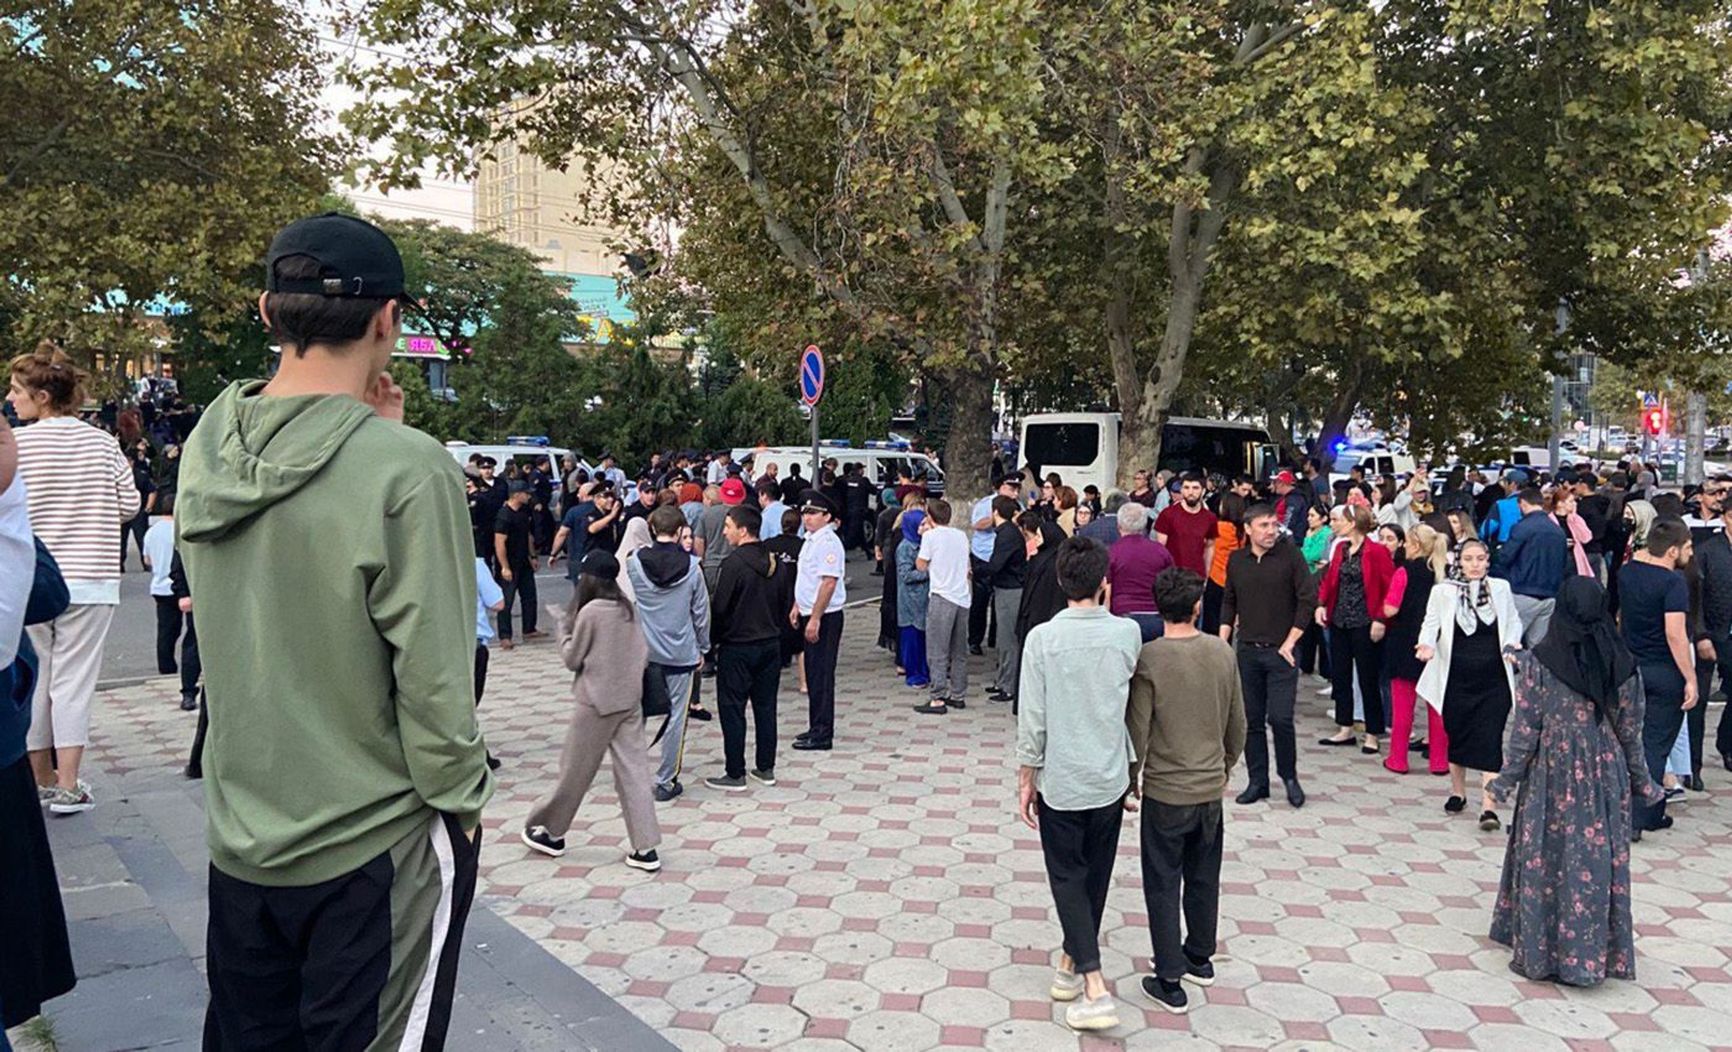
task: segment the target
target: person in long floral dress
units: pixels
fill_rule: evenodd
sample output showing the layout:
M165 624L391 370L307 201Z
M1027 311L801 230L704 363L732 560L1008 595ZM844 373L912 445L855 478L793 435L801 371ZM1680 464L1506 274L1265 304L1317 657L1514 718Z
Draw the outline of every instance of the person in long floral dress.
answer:
M1613 625L1604 590L1593 578L1576 576L1563 582L1548 635L1531 651L1515 655L1516 707L1503 767L1488 789L1500 801L1517 790L1512 828L1489 937L1512 948L1511 969L1527 978L1579 986L1595 986L1607 978L1634 979L1635 965L1630 896L1631 793L1657 802L1664 794L1653 782L1643 759L1641 736L1644 701L1636 664Z

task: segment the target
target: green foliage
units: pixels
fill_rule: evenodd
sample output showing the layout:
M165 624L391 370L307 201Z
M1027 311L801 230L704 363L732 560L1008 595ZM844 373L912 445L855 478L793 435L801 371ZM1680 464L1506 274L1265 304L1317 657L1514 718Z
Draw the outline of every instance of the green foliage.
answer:
M231 317L230 322L213 336L197 314L186 313L169 317L167 322L171 341L175 349L175 374L181 395L192 404L207 404L234 380L260 378L269 374L274 353L268 333L255 313Z
M163 296L212 321L210 337L237 331L230 322L256 294L258 262L271 234L288 220L312 209L336 163L336 144L316 133L320 84L313 30L298 4L269 0L198 0L172 4L135 0L77 3L36 1L9 4L0 18L0 112L7 114L0 140L0 267L11 279L0 285L0 314L9 318L7 337L23 346L43 337L60 338L77 351L131 352L146 349L151 335L138 323L137 310Z
M1363 409L1440 449L1468 429L1485 442L1526 428L1558 350L1580 346L1631 361L1708 348L1703 333L1726 312L1674 281L1727 213L1727 132L1732 126L1732 55L1723 0L1536 3L1531 0L1106 1L1081 7L1044 0L810 0L791 4L577 5L551 0L382 0L365 31L419 55L417 67L359 74L372 99L350 116L354 129L394 137L397 150L376 173L387 183L408 179L430 157L459 171L492 142L523 131L550 161L576 154L656 174L639 187L597 192L679 223L681 243L644 294L701 302L749 374L783 384L803 343L833 348L833 390L874 415L906 398L885 377L923 377L931 430L955 420L952 471L978 469L994 380L1019 408L1058 407L1110 389L1145 443L1175 405L1265 413L1277 432L1298 421L1330 431ZM1573 312L1567 334L1556 333L1559 303ZM853 377L850 360L876 363Z
M720 396L705 400L702 421L696 432L697 445L702 448L717 449L743 446L800 444L807 436L807 424L784 388L755 378L737 378Z

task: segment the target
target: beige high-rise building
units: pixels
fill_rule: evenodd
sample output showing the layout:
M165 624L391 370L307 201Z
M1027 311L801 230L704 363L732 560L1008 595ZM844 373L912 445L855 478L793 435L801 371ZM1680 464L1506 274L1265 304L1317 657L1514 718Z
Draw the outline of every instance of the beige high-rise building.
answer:
M515 140L496 144L491 158L481 158L474 183L474 228L535 252L544 262L545 269L572 279L573 294L590 317L599 338L606 340L610 322L628 321L634 316L618 293L617 280L622 265L618 245L629 241L626 232L588 221L589 210L583 196L596 178L588 167L575 160L566 171L555 170Z

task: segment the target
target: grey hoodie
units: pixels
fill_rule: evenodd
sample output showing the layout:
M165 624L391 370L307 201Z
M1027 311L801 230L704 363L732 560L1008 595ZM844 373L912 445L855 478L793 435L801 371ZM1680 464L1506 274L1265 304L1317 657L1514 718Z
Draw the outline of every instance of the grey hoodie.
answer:
M710 601L697 558L675 543L661 542L635 551L624 563L637 601L638 619L648 646L650 662L677 668L693 668L710 646Z

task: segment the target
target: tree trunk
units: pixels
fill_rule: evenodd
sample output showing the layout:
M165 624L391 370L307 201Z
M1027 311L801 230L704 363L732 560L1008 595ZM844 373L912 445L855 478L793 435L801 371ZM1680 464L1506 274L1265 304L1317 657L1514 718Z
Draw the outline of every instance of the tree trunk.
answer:
M1364 382L1364 370L1356 360L1341 377L1322 418L1317 443L1316 453L1324 472L1328 472L1335 458L1335 446L1344 436L1359 402Z
M991 372L977 367L966 366L942 372L938 376L941 385L946 388L952 407L951 425L943 450L943 462L947 499L955 506L959 501L970 502L990 492L991 438L992 433L994 379Z

